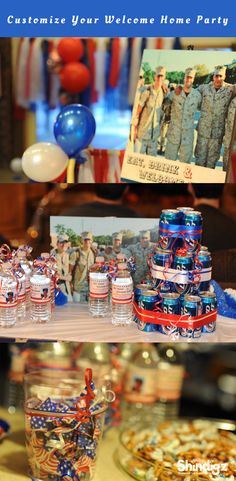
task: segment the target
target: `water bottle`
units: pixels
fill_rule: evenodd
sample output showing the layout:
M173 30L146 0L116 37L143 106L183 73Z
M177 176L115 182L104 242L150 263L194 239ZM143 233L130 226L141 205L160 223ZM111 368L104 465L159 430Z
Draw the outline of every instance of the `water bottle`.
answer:
M30 301L31 299L30 313L31 321L41 323L48 322L51 318L52 313L51 302L51 280L46 268L45 264L37 260L33 264L33 272L30 279Z
M148 416L152 416L155 408L156 398L156 387L157 369L159 358L155 345L146 343L144 343L139 345L137 349L135 350L128 363L126 370L124 385L124 392L123 415L124 421L133 421L140 416L148 418Z
M29 259L27 257L27 246L20 246L17 251L16 256L25 274L25 292L26 296L25 301L26 310L30 310L30 279L32 272L32 266Z
M47 265L48 269L48 274L49 272L51 282L50 283L51 303L53 309L55 306L55 296L56 276L57 270L56 268L57 262L55 258L48 253L41 253L41 255L40 256Z
M94 317L103 317L107 315L109 308L109 304L108 300L109 294L109 281L104 259L103 257L97 257L94 265L90 268L89 275L89 310Z
M95 384L101 385L104 383L104 379L111 371L111 355L109 349L109 345L106 343L95 342L91 343L86 343L79 344L73 355L74 362L76 367L83 371L85 369L88 367L92 369L93 373L93 379Z
M129 271L126 263L119 263L117 266L117 272L115 276L112 280L112 324L117 325L122 325L131 324L133 317L133 282Z
M156 406L156 413L158 420L163 421L177 418L179 413L179 404L185 369L182 360L181 352L173 345L164 343L158 350L159 355L159 359L156 376L156 393L157 397Z
M8 375L7 396L6 400L9 414L14 414L17 409L23 409L24 403L23 378L25 371L26 362L27 356L26 352L29 348L17 343L13 343L9 345L10 363L10 367L8 371Z
M25 273L23 269L19 263L16 263L14 267L14 273L17 279L18 283L18 301L17 314L17 318L20 320L24 320L26 316L26 277Z
M0 267L0 326L5 327L11 327L16 323L17 319L17 309L18 287L18 283L16 278L12 271L12 266L10 262L3 262Z

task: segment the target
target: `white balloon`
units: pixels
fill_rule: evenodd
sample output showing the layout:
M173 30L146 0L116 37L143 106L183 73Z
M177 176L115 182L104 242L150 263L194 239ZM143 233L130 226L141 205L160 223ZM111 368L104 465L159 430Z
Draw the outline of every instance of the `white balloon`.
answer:
M40 142L29 147L24 153L22 159L22 167L25 174L31 179L38 182L48 182L52 181L63 173L67 166L68 161L68 157L61 148L57 145L52 143Z
M18 174L22 173L22 159L20 158L13 158L10 162L10 167L13 172Z

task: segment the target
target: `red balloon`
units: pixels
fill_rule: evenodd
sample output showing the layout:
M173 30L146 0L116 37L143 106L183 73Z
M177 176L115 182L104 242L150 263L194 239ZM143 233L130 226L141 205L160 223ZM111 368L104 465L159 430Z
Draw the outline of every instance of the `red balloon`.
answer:
M59 41L59 42L57 47L58 53L63 61L65 63L72 62L80 60L84 53L84 47L82 41L78 38L64 38Z
M64 66L60 73L60 77L61 85L67 92L72 93L81 93L87 88L90 83L90 73L87 67L81 63L75 62L70 62Z

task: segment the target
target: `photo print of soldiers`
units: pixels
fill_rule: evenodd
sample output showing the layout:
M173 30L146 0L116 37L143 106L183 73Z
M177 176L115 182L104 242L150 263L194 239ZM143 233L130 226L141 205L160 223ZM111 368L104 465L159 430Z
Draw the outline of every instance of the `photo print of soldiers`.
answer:
M92 248L93 236L92 232L85 232L81 233L82 246L77 248L75 253L73 273L73 302L83 302L88 301L89 289L89 270L91 266L95 263L96 254Z
M230 102L234 93L234 85L225 82L226 72L226 66L217 66L214 71L213 80L209 84L205 84L198 87L198 90L201 94L202 98L200 114L200 117L197 128L198 133L195 151L196 165L214 169L218 160L219 160L225 131L225 122Z
M171 160L177 160L179 157L179 161L187 163L191 162L193 154L194 138L194 131L195 113L199 110L201 103L201 95L198 89L193 88L193 82L197 71L191 68L187 68L185 71L184 84L179 93L177 89L168 95L171 108L170 122L167 134L167 142L165 152L165 158Z
M223 160L223 171L227 170L232 138L235 107L234 97L236 92L235 83L229 83L225 82L227 67L231 80L234 64L228 66L218 65L213 70L212 77L205 66L205 72L198 70L200 66L186 68L184 73L179 71L168 72L166 80L166 66L161 66L156 68L154 79L154 83L147 85L142 85L140 78L137 89L138 99L134 108L132 127L134 134L134 152L155 156L159 155L163 156L168 160L177 160L184 163L215 169L219 160ZM178 79L176 84L171 81L171 78Z
M67 296L68 302L72 302L72 292L71 288L72 276L73 261L72 263L69 247L69 237L65 234L63 235L59 235L57 239L56 249L55 247L50 253L56 258L58 269L59 282L58 283L60 288L63 293Z
M130 245L128 249L129 257L132 256L135 258L136 270L133 276L134 284L138 284L145 278L149 271L149 268L147 262L149 254L153 253L155 244L150 241L151 237L151 234L149 230L142 230L139 234L139 242L133 245Z
M128 250L122 247L123 234L120 232L116 232L112 234L112 249L110 254L106 256L106 259L109 260L116 259L118 254L125 254L123 255L127 258L129 257L129 253Z
M171 96L172 95L167 95L164 99L162 107L162 114L161 127L159 143L159 147L158 154L160 155L164 154L167 140L167 134L170 122L171 116ZM169 90L170 94L176 89L176 84L174 83L169 83L167 80L167 88L169 85Z
M165 67L160 66L156 68L154 79L154 83L145 87L141 87L141 92L136 112L134 116L133 122L135 150L142 154L145 154L153 156L157 156L158 146L158 139L160 136L161 130L162 106L167 90L164 83L166 72Z

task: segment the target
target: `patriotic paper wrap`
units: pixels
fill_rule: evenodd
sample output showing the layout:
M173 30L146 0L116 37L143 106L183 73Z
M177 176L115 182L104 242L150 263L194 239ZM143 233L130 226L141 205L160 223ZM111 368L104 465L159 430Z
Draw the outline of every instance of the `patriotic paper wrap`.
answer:
M57 399L49 397L43 401L31 399L27 402L25 407L26 427L26 442L28 457L30 476L42 480L49 481L80 481L84 479L89 480L93 474L97 455L97 449L102 433L104 419L106 407L106 402L104 396L97 391L92 380L92 373L91 369L86 369L85 374L85 386L82 392L73 398Z

